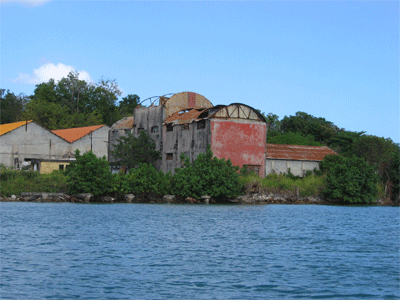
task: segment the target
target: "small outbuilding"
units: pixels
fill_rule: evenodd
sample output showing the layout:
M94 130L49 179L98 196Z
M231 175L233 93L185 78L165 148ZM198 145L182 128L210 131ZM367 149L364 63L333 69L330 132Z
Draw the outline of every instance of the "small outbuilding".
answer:
M266 175L273 173L280 174L289 174L289 168L291 173L296 176L304 177L307 171L312 171L315 169L319 170L319 162L323 160L326 155L331 154L338 154L326 146L307 146L297 145L275 144L268 144L266 146L266 160L265 169Z

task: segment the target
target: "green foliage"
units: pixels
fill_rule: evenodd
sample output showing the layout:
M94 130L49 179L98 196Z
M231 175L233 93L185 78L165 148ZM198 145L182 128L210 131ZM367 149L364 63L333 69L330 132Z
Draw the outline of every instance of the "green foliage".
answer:
M105 157L98 158L90 151L82 155L81 156L79 150L76 150L75 157L76 161L70 164L70 167L66 170L67 178L68 190L70 194L89 193L93 194L94 196L103 195L111 191L113 182L111 173L108 162Z
M122 98L122 101L120 101L119 106L120 112L122 117L130 116L133 115L133 112L135 108L139 105L140 98L138 95L134 94L135 95L130 94L125 97Z
M346 158L338 155L334 156L327 156L322 164L324 172L327 171L326 187L324 194L329 199L338 199L345 203L373 203L377 194L377 188L378 178L373 167L362 158L354 156ZM325 162L326 158L329 160Z
M0 124L5 124L10 123L17 122L22 120L22 114L27 100L26 96L22 95L22 94L17 96L9 91L5 92L5 89L0 89Z
M239 176L237 172L239 168L232 165L231 161L214 157L210 148L208 148L206 153L200 153L193 163L190 163L189 159L182 154L181 157L184 167L175 169L175 173L173 177L174 187L174 194L184 197L193 197L198 199L203 195L207 195L215 198L234 197L240 194L242 187L239 181Z
M126 174L120 174L116 175L116 179L119 184L117 184L118 189L116 192L121 195L130 193L135 194L139 194L145 197L148 195L162 195L170 193L171 179L171 174L169 173L165 174L161 171L156 170L153 165L141 163L137 168L133 168Z
M153 139L145 132L147 131L142 130L137 138L130 133L126 136L122 136L118 141L118 143L113 145L115 150L111 151L117 162L117 164L127 166L128 168L132 168L137 166L141 163L151 164L161 158L160 152L155 150L155 143Z
M51 130L57 129L95 125L106 124L110 126L121 118L120 108L116 105L117 97L122 94L114 80L100 80L97 84L93 83L88 83L83 80L79 80L79 72L70 72L67 76L56 83L52 78L48 82L37 85L29 103L27 103L23 116L24 118L33 120L39 124Z
M310 135L314 136L315 141L323 143L328 143L331 138L336 135L336 130L338 129L333 123L328 121L323 118L318 118L308 114L304 112L296 112L296 115L288 117L286 115L282 120L280 128L283 133L293 132L300 133L305 136Z
M264 178L260 178L259 176L254 174L249 174L251 175L241 176L240 179L241 184L245 187L245 192L267 193L286 194L290 194L295 195L297 187L299 190L300 196L304 197L315 196L320 196L325 188L325 177L310 175L304 178L292 178L289 176L282 174L270 174Z
M271 134L267 136L267 143L278 144L303 145L310 146L322 146L323 144L316 142L314 137L310 133L306 136L301 133L295 132L280 133L278 132L271 132Z
M41 174L35 171L22 171L16 170L0 165L0 179L1 183L0 196L5 197L9 197L12 195L19 195L23 192L48 192L46 193L66 192L67 190L66 178L63 172L55 171L50 174Z

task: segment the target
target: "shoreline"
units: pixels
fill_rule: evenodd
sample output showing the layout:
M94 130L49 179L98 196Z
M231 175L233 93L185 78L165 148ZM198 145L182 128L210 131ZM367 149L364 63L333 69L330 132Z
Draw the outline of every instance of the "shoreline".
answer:
M127 194L122 197L100 196L95 197L91 194L84 194L70 195L63 193L38 193L23 193L19 196L12 195L11 197L0 197L0 202L23 202L46 203L79 203L94 204L130 203L177 204L221 204L244 205L290 204L338 205L350 206L353 204L344 204L339 201L326 200L319 197L307 197L273 194L274 193L262 194L255 193L243 195L229 199L217 200L207 196L203 196L202 199L196 199L191 197L183 198L176 197L175 195L166 195L162 196L156 195L139 195ZM375 206L399 206L399 204L387 199L377 199L375 203L367 204L362 205ZM361 205L355 203L354 205Z

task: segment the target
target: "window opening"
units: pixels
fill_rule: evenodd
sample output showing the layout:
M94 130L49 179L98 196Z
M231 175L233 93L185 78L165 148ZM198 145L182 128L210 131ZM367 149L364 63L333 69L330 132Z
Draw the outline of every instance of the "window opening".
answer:
M205 124L206 126L205 120L201 120L197 122L197 129L205 129Z
M173 131L173 125L171 124L167 124L166 131L168 132L169 131Z
M157 126L153 126L151 129L151 133L158 133L159 131L159 127Z
M166 153L166 160L173 160L173 153Z

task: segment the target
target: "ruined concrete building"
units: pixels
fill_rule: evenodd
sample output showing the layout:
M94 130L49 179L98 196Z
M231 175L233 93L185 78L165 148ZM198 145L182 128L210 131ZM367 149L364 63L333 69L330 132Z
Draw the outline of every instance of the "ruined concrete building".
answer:
M172 95L170 98L160 97L158 105L152 105L148 107L139 107L134 110L134 115L119 121L112 126L109 133L109 160L112 164L115 160L110 152L120 137L130 132L137 138L141 130L145 130L155 140L156 150L161 152L162 159L156 163L156 167L166 172L170 171L174 172L175 168L181 167L180 153L184 154L192 161L201 153L205 153L209 145L216 157L230 159L233 164L241 167L245 165L263 177L265 176L267 124L263 116L253 108L241 103L235 103L228 105L221 105L213 106L211 102L201 95L191 92L184 92Z

